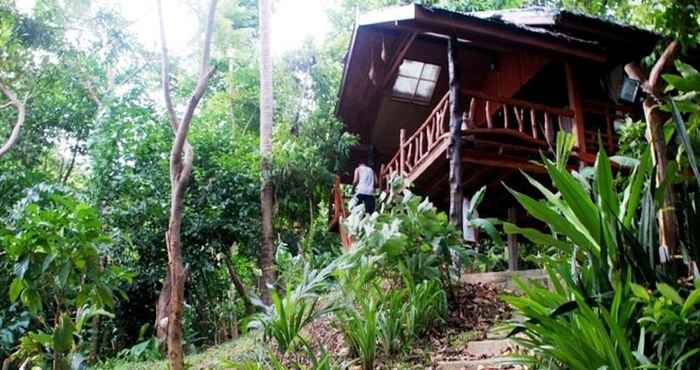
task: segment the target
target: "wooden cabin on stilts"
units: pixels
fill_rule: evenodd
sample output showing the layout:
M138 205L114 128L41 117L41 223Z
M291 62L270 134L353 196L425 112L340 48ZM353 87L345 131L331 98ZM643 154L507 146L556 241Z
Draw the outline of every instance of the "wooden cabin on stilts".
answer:
M332 227L338 227L346 211L340 192L340 183L352 183L353 168L372 151L380 181L384 183L394 173L412 182L416 193L429 197L434 204L449 214L452 223L462 223L461 205L463 196L468 197L484 185L488 191L478 210L481 216L508 219L519 224L534 223L503 187L502 183L523 192L530 192L520 171L547 183L545 169L534 162L544 152L554 150L557 131L570 132L576 140L570 164L574 168L593 163L601 141L606 152L615 153L618 143L617 130L626 116L639 116L638 105L620 100L620 92L625 78L623 66L650 53L658 38L657 34L607 20L566 11L537 8L471 13L459 13L416 5L409 5L370 13L358 19L347 54L336 113L347 131L358 136L360 142L352 149L348 163L338 175L332 202ZM508 240L509 255L517 257L517 239ZM341 232L345 246L350 248L351 240ZM511 269L518 269L516 257L510 264Z

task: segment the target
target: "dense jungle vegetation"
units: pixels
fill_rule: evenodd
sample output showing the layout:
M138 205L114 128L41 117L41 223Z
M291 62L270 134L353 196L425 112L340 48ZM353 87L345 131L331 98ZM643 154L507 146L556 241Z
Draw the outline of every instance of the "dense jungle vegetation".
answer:
M0 0L0 159L0 363L3 369L125 369L184 368L285 369L388 368L425 343L426 335L449 324L463 288L459 278L464 270L489 271L505 266L503 234L518 234L528 241L527 263L547 270L552 287L521 281L522 294L501 297L524 319L510 324L524 351L513 358L535 369L700 369L700 244L700 174L695 153L700 153L700 74L696 69L700 31L697 1L645 0L426 0L421 3L463 12L537 5L570 9L647 28L665 36L644 66L650 70L672 40L678 43L675 61L664 70L656 96L669 160L664 181L658 184L654 148L645 136L646 122L626 122L619 153L600 152L594 167L571 171L565 167L573 144L571 136L559 136L555 153L542 154L551 185L528 180L542 194L539 200L511 189L512 195L530 215L548 225L547 231L524 228L499 220L473 219L489 236L477 250L465 245L447 216L396 178L378 200L378 212L369 216L356 207L344 225L355 242L352 252L343 252L337 235L328 231L330 189L356 138L344 132L334 113L344 60L357 13L409 2L402 0L329 0L326 11L330 26L325 36L279 54L269 52L270 8L285 0L168 0L161 5L166 9L175 1L186 4L199 31L189 45L168 45L181 51L168 56L164 49L148 47L131 29L117 2L82 0L37 0L25 8L20 0ZM657 218L669 188L674 194L680 241L677 255L667 256L659 244ZM330 352L307 334L322 321L340 332L347 353ZM154 12L149 13L156 36L159 23L166 34L179 26ZM178 283L183 284L182 303L168 302Z

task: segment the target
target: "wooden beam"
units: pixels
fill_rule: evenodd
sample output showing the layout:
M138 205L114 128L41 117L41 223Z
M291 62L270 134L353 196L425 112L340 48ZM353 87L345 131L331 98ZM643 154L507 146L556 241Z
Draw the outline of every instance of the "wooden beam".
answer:
M585 153L587 152L584 133L585 129L584 114L582 101L574 69L570 63L566 61L565 65L568 99L570 108L574 111L574 124L572 130L574 135L580 152Z
M415 40L417 33L411 32L407 35L401 39L392 58L389 69L385 73L383 81L381 85L382 90L386 88L389 84L393 78L393 76L398 70L407 52L410 48Z
M502 156L487 155L482 152L476 151L462 151L462 161L468 163L473 163L485 166L497 167L523 170L527 172L546 173L546 169L540 165L520 159L510 157Z
M448 148L449 162L450 204L449 214L450 222L460 229L462 224L462 203L463 197L461 176L461 128L462 124L461 119L462 115L460 91L460 67L458 61L458 43L456 35L451 35L447 47L448 59L449 83L450 117L449 124L449 144Z

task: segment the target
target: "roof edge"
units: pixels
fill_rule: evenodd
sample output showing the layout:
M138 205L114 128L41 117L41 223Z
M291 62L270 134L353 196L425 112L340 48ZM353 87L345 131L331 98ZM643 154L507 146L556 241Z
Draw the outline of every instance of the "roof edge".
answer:
M369 25L408 20L415 19L418 5L414 4L395 7L390 7L370 12L360 16L357 23L357 27Z

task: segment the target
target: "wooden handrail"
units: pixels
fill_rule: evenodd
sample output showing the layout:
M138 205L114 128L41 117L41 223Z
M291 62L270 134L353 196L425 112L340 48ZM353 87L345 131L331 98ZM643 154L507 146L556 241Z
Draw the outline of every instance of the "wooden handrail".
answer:
M347 217L347 213L345 209L343 193L342 191L340 177L336 175L334 184L331 193L332 202L333 206L331 224L337 223L338 229L341 239L341 243L346 250L351 248L352 242L347 232L343 229L342 220Z
M543 112L568 117L574 117L574 112L570 110L547 106L542 104L525 101L511 98L500 97L494 96L490 96L479 91L465 89L461 89L461 93L468 97L477 98L488 101L493 102L526 108L531 108Z
M555 137L555 131L570 129L573 125L574 115L573 111L515 99L487 95L479 91L462 89L460 94L468 100L464 106L469 108L464 112L462 128L463 132L478 131L482 133L492 131L499 134L511 134L531 142L544 144L543 138L552 143ZM420 126L410 136L406 137L404 129L401 129L398 151L380 171L382 181L388 183L388 176L395 172L404 177L410 177L417 167L424 167L422 162L447 139L447 126L449 119L449 94L445 94ZM482 115L477 123L477 112Z

